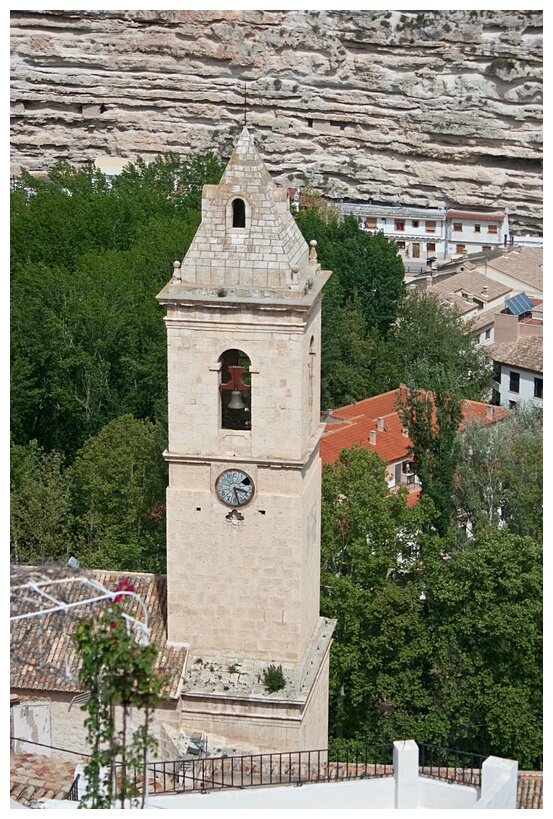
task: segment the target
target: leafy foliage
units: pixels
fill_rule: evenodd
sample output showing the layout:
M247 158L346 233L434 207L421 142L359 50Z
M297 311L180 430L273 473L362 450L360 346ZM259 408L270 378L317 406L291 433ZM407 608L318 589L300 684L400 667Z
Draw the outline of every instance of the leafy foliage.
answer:
M147 165L140 161L110 181L92 167L79 170L62 163L52 169L47 181L23 173L12 194L11 250L12 254L12 429L16 443L25 443L34 438L47 450L58 449L71 458L89 436L97 434L110 420L127 412L165 422L166 344L162 310L154 297L171 275L173 261L183 257L200 221L200 195L203 182L218 182L223 167L213 155L196 156L182 163L177 154L168 154Z
M454 385L456 393L466 399L480 400L489 390L492 370L488 353L484 348L478 347L477 341L471 332L470 324L464 321L455 309L441 306L436 298L417 289L409 292L398 308L398 317L388 337L388 360L396 386L400 383L406 383L425 390L437 390L443 385L445 376L450 386Z
M448 379L444 379L441 385L431 393L414 388L406 389L406 399L400 401L398 408L405 426L408 430L412 445L408 448L413 462L413 468L420 480L423 494L428 496L433 502L435 510L434 524L440 536L445 536L451 526L454 509L453 492L455 480L459 445L458 438L458 428L462 418L462 400L455 391L455 385ZM439 384L435 378L434 383Z
M503 421L485 426L475 423L468 423L460 436L460 451L455 488L455 502L461 518L470 529L482 528L491 525L508 527L511 532L521 535L529 535L537 541L541 541L543 529L543 422L541 409L519 406L516 411L507 416Z
M113 569L116 564L120 570L162 571L165 565L165 548L163 503L167 479L159 429L147 420L138 420L129 415L124 415L105 426L98 435L88 440L78 453L70 471L75 524L80 551L88 566Z
M147 164L140 160L111 181L91 166L78 170L63 162L53 167L45 180L23 172L11 193L11 417L15 462L12 484L12 556L16 561L60 557L71 550L88 566L159 571L164 565L164 467L160 455L166 433L166 339L162 310L154 297L171 276L173 260L182 259L199 224L202 185L219 181L223 167L214 154L194 155L185 160L171 152ZM114 503L122 504L120 517L114 511Z
M412 509L408 508L404 492L390 493L385 478L385 465L377 455L364 449L343 450L336 464L324 466L323 474L321 612L338 620L331 651L330 728L332 736L358 742L389 741L409 728L413 735L420 735L417 725L417 707L429 703L423 684L424 662L424 629L421 619L422 603L417 571L423 554L436 548L434 538L419 534L429 518L431 504L421 503Z
M154 645L139 645L128 631L127 624L117 604L97 620L82 619L76 628L75 639L81 659L79 678L84 687L90 692L90 697L81 708L89 714L84 723L88 731L87 742L93 752L85 770L87 789L79 807L87 809L112 808L118 801L121 809L129 799L133 807L137 805L140 794L136 786L137 775L144 770L148 754L154 752L157 744L149 730L149 716L160 700L164 680L154 673L154 663L158 652ZM135 728L131 728L130 717L131 708L135 724L137 711L144 714L143 723ZM121 713L120 727L116 720L116 707Z
M382 234L371 234L361 229L356 218L350 216L340 219L334 209L319 204L298 212L297 222L306 240L316 239L318 259L324 269L332 269L333 275L325 288L322 312L321 391L323 406L334 407L358 400L388 388L386 369L382 369L382 342L396 317L397 306L404 293L404 267L394 244L387 241Z
M394 740L401 736L486 755L491 754L518 759L522 767L539 767L541 750L541 549L534 541L491 526L481 531L460 550L427 529L433 510L428 500L409 510L402 495L391 495L385 481L385 466L373 452L356 449L342 452L338 463L324 468L323 502L321 611L337 620L330 666L330 742L369 743Z
M283 673L282 665L277 666L271 663L263 672L263 679L266 690L270 693L276 692L283 689L287 683Z
M45 453L34 440L27 445L11 445L11 482L10 551L11 562L43 564L47 558L62 558L66 556L71 542L70 532L72 520L69 483L64 473L62 456L58 452Z
M517 759L522 769L539 767L542 744L542 592L541 547L535 542L489 526L468 543L465 548L454 552L429 572L425 582L429 625L432 637L433 681L433 709L441 713L444 727L435 740L450 747Z

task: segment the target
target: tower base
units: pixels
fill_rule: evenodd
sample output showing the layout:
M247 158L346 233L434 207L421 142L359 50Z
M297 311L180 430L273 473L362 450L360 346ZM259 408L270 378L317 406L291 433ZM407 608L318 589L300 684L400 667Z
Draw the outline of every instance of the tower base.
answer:
M288 751L326 748L328 744L328 703L329 653L335 621L320 616L301 663L274 663L277 667L281 666L286 683L283 689L270 693L265 689L264 674L270 663L239 656L235 653L232 657L195 652L189 656L181 698L181 728L188 733L215 734L233 744L253 747L261 751Z

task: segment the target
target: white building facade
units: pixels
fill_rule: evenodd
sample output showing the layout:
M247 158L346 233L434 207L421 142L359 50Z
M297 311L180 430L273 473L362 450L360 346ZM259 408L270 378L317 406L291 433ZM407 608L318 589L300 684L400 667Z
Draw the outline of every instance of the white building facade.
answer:
M425 261L432 258L440 260L446 259L446 208L419 208L400 205L382 205L347 203L341 203L340 208L343 215L353 215L357 217L363 230L374 232L382 231L387 238L396 242L400 254L405 261Z
M467 254L482 252L488 252L499 247L510 247L511 241L508 214L508 210L483 212L451 208L447 210L446 220L447 224L446 237L446 258L453 258Z
M495 344L490 348L494 364L493 393L492 402L513 409L519 404L529 404L543 408L543 336L521 336L514 342Z
M445 261L471 253L488 252L499 247L510 247L512 243L509 224L508 209L501 211L475 211L467 209L412 207L398 203L390 205L368 203L340 203L340 210L343 215L352 215L357 217L363 230L372 231L382 231L387 238L395 241L407 268L421 262Z

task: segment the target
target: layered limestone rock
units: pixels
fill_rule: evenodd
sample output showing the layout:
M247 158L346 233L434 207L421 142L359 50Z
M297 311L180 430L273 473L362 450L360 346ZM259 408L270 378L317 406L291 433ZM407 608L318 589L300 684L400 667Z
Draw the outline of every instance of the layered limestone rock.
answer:
M169 149L184 153L214 148L227 158L246 117L266 164L281 184L295 186L309 182L331 197L414 204L510 207L513 226L538 228L541 223L542 11L457 10L416 12L382 11L132 11L12 11L12 170L23 166L34 172L44 172L55 160L65 159L77 165L104 155L146 159Z

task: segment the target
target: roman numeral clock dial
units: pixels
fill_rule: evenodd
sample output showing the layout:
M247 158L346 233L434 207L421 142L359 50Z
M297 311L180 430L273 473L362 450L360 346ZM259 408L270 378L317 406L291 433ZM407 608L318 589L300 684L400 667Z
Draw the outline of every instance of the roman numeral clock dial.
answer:
M233 470L226 470L217 478L216 485L216 493L219 500L226 505L234 508L244 506L252 500L254 493L254 483L250 476L241 470L231 469Z

